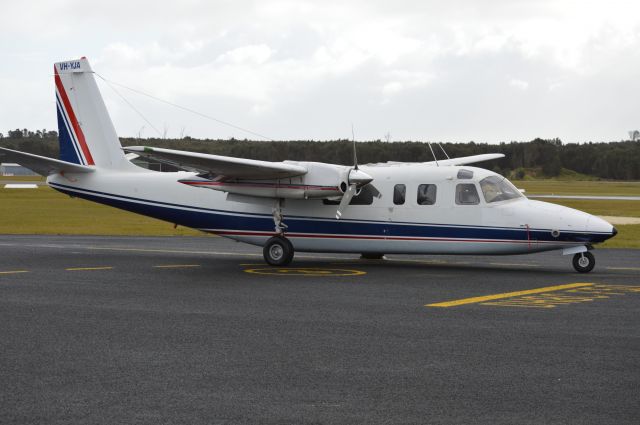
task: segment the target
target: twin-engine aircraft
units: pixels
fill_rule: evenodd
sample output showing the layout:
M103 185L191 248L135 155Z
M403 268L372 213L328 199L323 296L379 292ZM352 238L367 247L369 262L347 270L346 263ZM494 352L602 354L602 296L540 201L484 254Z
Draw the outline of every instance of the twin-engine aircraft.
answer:
M284 266L291 262L296 251L311 252L357 253L372 259L386 254L520 254L557 250L573 255L573 266L579 272L590 272L595 264L591 246L617 235L616 229L604 220L578 210L528 199L504 177L485 169L468 166L473 163L502 157L502 154L487 154L423 163L387 163L347 166L315 162L289 161L271 162L141 146L122 148L86 58L54 64L60 159L53 159L0 147L0 159L17 162L46 177L48 185L63 193L263 247L264 259L269 265ZM129 161L126 154L134 154L150 160L174 165L184 172L155 172L140 167Z

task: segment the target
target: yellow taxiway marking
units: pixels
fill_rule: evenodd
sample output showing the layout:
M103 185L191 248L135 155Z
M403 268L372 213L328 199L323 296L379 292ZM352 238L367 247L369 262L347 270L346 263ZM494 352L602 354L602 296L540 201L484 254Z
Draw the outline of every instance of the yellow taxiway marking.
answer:
M82 271L101 270L109 270L114 268L111 266L101 266L99 267L85 267L67 268L64 270L69 271Z
M200 267L200 265L196 264L178 264L174 265L160 265L152 266L155 268L191 268Z
M346 269L316 268L287 268L270 267L266 268L246 269L243 272L254 274L288 276L327 277L336 276L357 276L366 274L366 272L358 270Z
M437 303L427 304L426 307L451 307L469 304L482 303L482 302L500 299L516 297L526 295L558 291L581 287L592 286L595 284L589 283L574 283L571 284L552 286L528 290L497 294L475 297Z
M26 270L16 270L12 271L0 271L0 274L15 274L24 273L28 273L28 271Z
M481 305L505 307L551 308L558 306L597 301L595 300L609 299L613 296L618 296L633 293L640 293L640 286L593 284L593 285L574 288L566 290L561 293L542 293L497 300L489 302L482 302Z

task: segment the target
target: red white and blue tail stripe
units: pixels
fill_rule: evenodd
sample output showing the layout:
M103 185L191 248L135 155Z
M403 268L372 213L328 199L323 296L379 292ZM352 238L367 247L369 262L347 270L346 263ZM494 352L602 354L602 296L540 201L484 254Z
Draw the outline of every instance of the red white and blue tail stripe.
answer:
M95 165L94 160L88 146L82 129L75 114L57 68L54 66L55 75L56 97L58 127L60 150L60 160L83 165Z

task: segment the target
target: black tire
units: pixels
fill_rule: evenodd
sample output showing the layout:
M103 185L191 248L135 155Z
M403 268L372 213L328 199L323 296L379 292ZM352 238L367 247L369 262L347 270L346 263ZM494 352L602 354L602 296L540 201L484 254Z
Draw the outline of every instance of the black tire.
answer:
M580 253L574 255L573 260L573 266L576 271L582 273L586 273L591 272L595 265L595 257L589 252L584 252Z
M263 253L264 258L267 263L272 266L285 266L291 263L294 256L294 249L290 241L284 237L280 236L274 236L269 239L264 246Z

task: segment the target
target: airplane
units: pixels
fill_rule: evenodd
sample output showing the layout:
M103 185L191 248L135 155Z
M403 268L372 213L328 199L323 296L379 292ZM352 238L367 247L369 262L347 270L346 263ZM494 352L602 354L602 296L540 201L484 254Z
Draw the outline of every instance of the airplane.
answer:
M143 146L122 147L95 80L94 73L87 58L54 63L54 73L60 150L60 159L54 159L0 147L0 159L18 163L46 177L48 186L62 193L262 247L266 263L273 266L288 266L297 252L359 253L365 258L381 258L386 254L459 254L492 255L526 254L554 250L573 256L573 267L582 274L594 269L593 245L615 236L618 232L611 224L597 217L571 208L529 199L503 176L488 170L468 165L505 156L501 154L485 154L421 163L392 162L358 165L354 149L354 166L346 166L317 162L295 161L271 162ZM137 166L128 159L133 156L172 165L181 170L176 172L156 172Z

